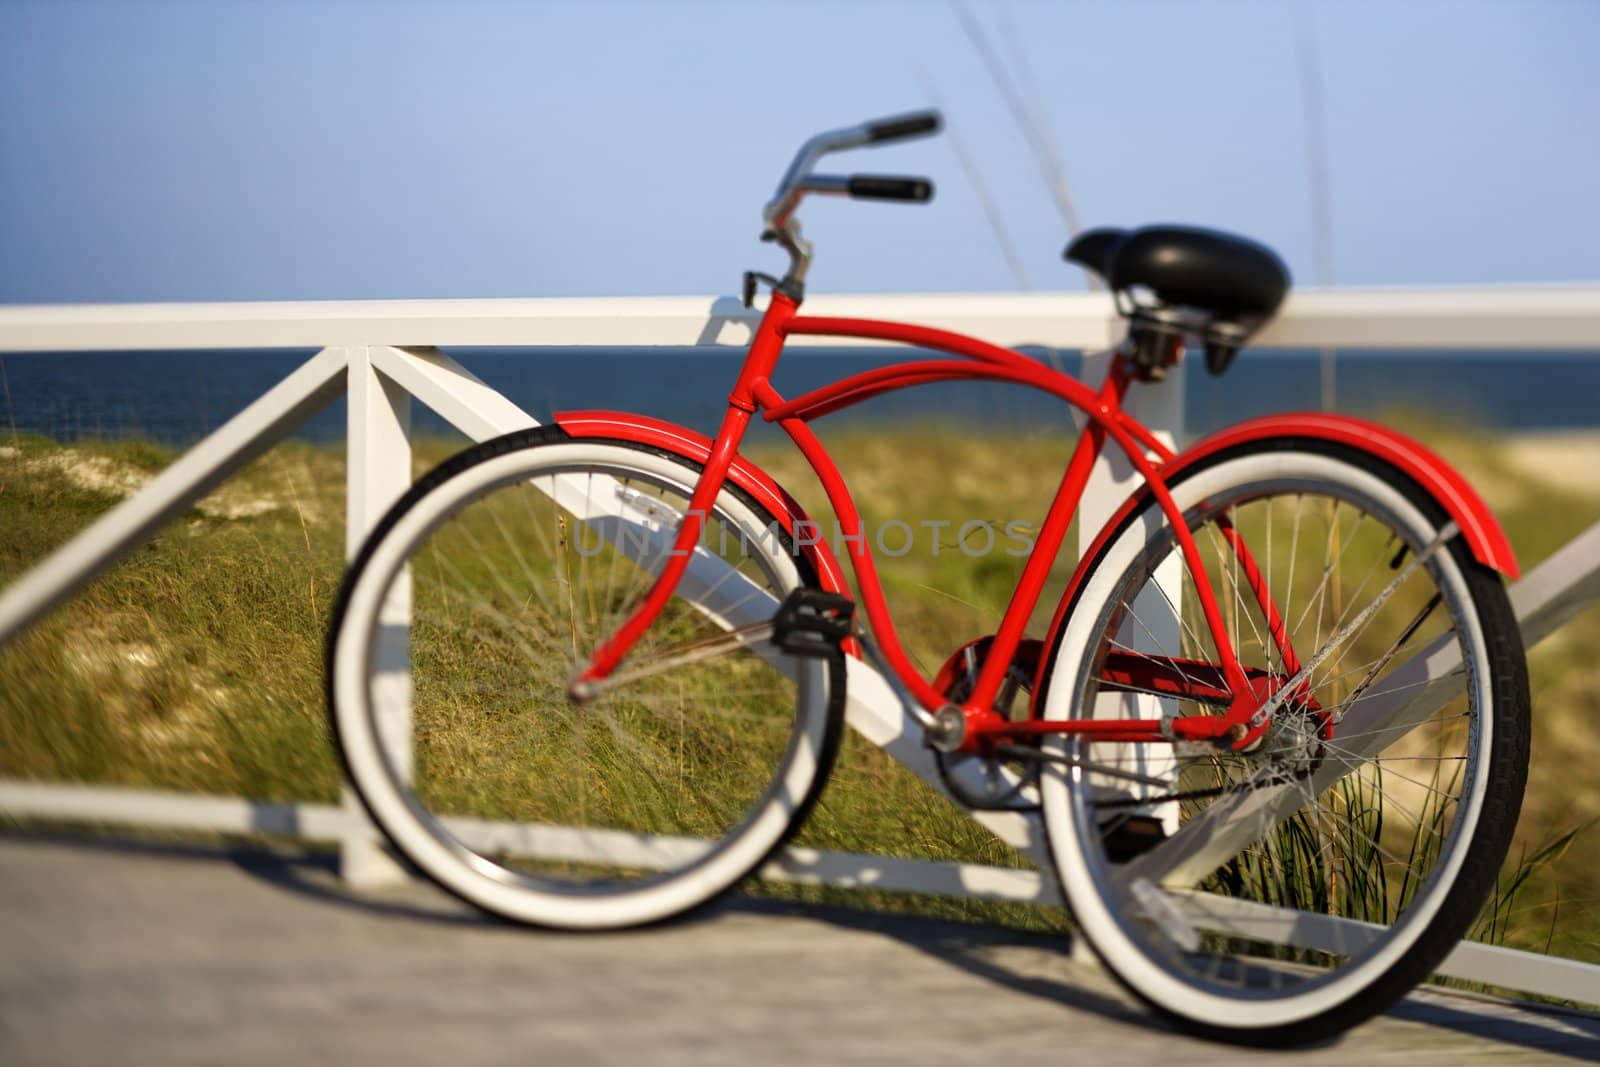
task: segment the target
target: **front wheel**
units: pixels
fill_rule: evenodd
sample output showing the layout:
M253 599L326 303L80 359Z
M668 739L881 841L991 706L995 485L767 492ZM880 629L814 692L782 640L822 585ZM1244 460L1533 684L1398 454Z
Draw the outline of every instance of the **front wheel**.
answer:
M1169 488L1198 546L1228 637L1248 673L1280 683L1306 667L1306 686L1278 708L1260 745L1238 753L1225 743L1092 743L1081 734L1052 737L1040 795L1055 867L1082 934L1113 973L1136 994L1189 1030L1250 1044L1277 1045L1317 1040L1381 1011L1433 970L1467 931L1495 882L1519 812L1528 759L1529 717L1526 669L1518 631L1499 577L1475 561L1439 506L1402 474L1353 449L1320 442L1279 441L1238 446L1184 472ZM1042 716L1052 719L1150 719L1224 713L1213 691L1217 653L1170 524L1155 502L1134 511L1093 560L1050 657Z
M774 516L731 484L719 494L677 593L621 666L616 685L579 707L567 699L568 681L644 596L667 560L701 468L687 459L625 442L574 439L548 426L469 448L418 482L380 522L348 573L331 629L327 685L333 726L348 777L371 815L402 854L441 886L490 912L524 923L571 929L616 928L666 919L708 901L753 871L794 829L817 796L836 750L842 722L843 672L839 658L800 658L730 633L768 621L786 594L816 579ZM628 671L651 658L662 669Z

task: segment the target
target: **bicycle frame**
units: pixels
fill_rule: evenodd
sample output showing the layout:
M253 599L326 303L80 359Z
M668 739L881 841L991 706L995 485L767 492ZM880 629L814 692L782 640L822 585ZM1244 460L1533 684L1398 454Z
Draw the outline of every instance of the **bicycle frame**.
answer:
M1160 465L1174 454L1122 408L1135 377L1131 362L1119 354L1099 390L1008 349L956 333L907 324L871 320L799 316L797 301L774 292L746 356L666 565L639 606L594 656L574 684L606 678L616 668L673 595L753 416L778 424L801 451L823 485L849 549L859 595L884 658L906 690L930 713L952 703L912 665L898 637L852 495L839 469L808 425L809 421L894 390L940 381L981 380L1008 382L1044 391L1084 412L1089 421L1072 454L970 695L959 706L965 722L964 751L998 739L1050 732L1089 734L1101 740L1153 742L1228 738L1241 747L1256 739L1266 723L1247 725L1253 713L1272 695L1274 679L1259 671L1246 671L1237 658L1197 547L1160 474ZM1228 703L1228 713L1157 719L1010 722L992 708L1080 501L1093 466L1109 438L1125 454L1172 525L1219 658L1210 699ZM769 382L788 337L827 336L899 342L962 357L905 362L856 374L789 400ZM1293 675L1297 659L1242 539L1228 538L1261 605L1273 639ZM1165 682L1173 696L1181 696L1194 677L1177 668L1170 676L1145 681Z

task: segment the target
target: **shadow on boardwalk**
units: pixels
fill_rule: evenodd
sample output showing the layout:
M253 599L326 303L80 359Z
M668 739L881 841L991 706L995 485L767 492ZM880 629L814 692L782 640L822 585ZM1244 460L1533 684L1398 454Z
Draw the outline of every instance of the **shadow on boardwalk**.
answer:
M1070 960L1061 939L871 912L740 899L714 905L683 921L640 931L583 935L532 932L489 919L422 885L357 895L336 879L330 854L0 834L0 1060L8 1063L395 1062L688 1062L1146 1063L1171 1057L1188 1064L1235 1063L1264 1056L1191 1039L1166 1029L1096 968ZM1589 1015L1535 1011L1495 1001L1424 991L1340 1040L1294 1054L1296 1062L1600 1062L1600 1020Z

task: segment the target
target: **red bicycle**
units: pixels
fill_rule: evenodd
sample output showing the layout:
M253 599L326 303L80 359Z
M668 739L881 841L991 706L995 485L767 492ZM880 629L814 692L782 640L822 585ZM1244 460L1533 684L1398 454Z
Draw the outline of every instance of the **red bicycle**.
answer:
M400 852L445 888L502 917L543 926L592 930L658 921L702 904L747 876L804 821L827 777L840 739L849 658L877 666L939 755L952 796L971 807L1039 809L1061 888L1083 936L1129 989L1191 1030L1259 1044L1315 1039L1372 1015L1426 976L1468 929L1493 886L1518 815L1528 759L1529 705L1523 652L1501 579L1517 566L1497 521L1460 476L1419 444L1374 424L1328 413L1273 416L1231 427L1175 454L1122 407L1134 383L1158 378L1193 345L1220 374L1289 288L1284 265L1264 246L1211 231L1168 226L1086 232L1065 253L1107 280L1129 329L1098 389L1012 350L919 325L800 315L811 252L794 214L808 193L925 202L933 191L925 179L814 174L823 154L935 132L939 116L924 112L824 134L806 142L764 212L765 236L789 253L784 276L746 275L746 304L760 283L772 292L714 438L626 412L580 411L464 451L421 479L377 526L349 571L331 631L328 678L333 723L350 781ZM932 678L912 665L886 605L868 534L848 485L808 423L891 390L956 379L1009 383L1054 395L1087 419L996 631L960 646ZM1025 632L1096 460L1110 443L1143 480L1083 554L1045 632ZM787 340L820 335L900 342L940 354L861 373L795 398L780 394L774 375ZM758 417L786 431L825 486L854 574L854 597L836 555L789 493L739 452L748 425ZM387 715L411 707L411 746L385 739Z

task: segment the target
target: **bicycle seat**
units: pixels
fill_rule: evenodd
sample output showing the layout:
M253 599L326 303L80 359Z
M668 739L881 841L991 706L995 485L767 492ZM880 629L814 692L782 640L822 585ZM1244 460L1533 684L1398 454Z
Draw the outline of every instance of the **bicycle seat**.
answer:
M1267 247L1244 238L1209 229L1172 225L1157 225L1130 230L1103 228L1083 232L1066 247L1064 258L1097 272L1115 292L1141 286L1150 290L1162 304L1199 309L1222 318L1270 315L1280 305L1291 283L1287 269L1281 259Z

